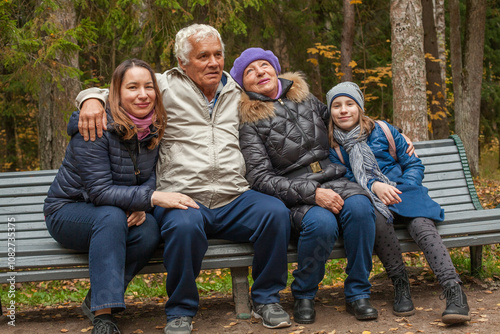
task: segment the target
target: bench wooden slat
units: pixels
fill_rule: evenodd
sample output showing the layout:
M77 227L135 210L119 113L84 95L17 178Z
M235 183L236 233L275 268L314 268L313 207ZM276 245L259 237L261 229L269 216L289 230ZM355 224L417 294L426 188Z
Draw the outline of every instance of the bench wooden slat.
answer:
M18 198L26 196L42 196L46 197L48 191L51 184L45 185L20 187L4 188L0 188L0 198L8 198L13 197Z
M46 197L46 193L45 195L39 196L33 196L15 197L1 198L0 196L0 210L4 211L5 207L11 207L13 211L14 210L22 206L29 205L27 206L35 205L39 206L40 203L43 203ZM10 212L10 210L5 210L5 212Z
M38 212L39 213L18 214L3 214L1 209L0 211L0 226L3 224L7 224L9 218L14 218L16 223L43 221L44 221L44 217L42 211Z
M41 203L42 204L25 205L17 207L18 206L8 206L0 208L0 214L5 215L14 215L19 213L23 214L30 213L38 213L43 212L43 204Z
M467 187L467 183L466 180L462 179L462 180L444 181L427 182L423 182L423 185L427 187L430 190L442 189L460 187Z
M45 175L43 176L30 177L22 178L24 177L14 178L0 178L0 191L2 187L3 188L13 187L32 186L37 186L50 185L54 179L54 176L50 175Z
M422 158L432 156L444 155L458 153L458 149L456 147L450 146L443 146L439 147L425 148L420 148L416 149L417 155Z
M444 164L454 162L460 162L460 158L457 154L452 154L450 155L431 156L425 157L420 157L420 158L425 167L432 165L439 164Z

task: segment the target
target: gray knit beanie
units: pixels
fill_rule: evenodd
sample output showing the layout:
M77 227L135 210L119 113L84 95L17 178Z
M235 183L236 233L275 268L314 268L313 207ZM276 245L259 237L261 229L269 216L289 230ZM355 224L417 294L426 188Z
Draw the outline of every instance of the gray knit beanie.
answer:
M335 86L328 92L326 96L328 108L329 112L331 109L331 105L334 99L340 96L346 96L354 100L360 107L364 111L364 97L362 92L359 87L356 83L346 81L339 84Z

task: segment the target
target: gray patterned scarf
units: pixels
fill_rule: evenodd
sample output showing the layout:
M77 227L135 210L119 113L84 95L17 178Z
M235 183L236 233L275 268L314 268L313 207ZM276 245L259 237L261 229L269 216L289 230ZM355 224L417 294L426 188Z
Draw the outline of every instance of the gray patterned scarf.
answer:
M393 222L393 216L388 208L367 186L369 179L376 179L381 182L394 186L397 184L388 179L381 171L374 155L366 141L368 134L363 132L360 136L360 125L358 124L355 128L348 132L342 130L335 126L333 135L335 140L348 152L352 171L358 184L359 184L369 193L376 208L387 220L388 224Z

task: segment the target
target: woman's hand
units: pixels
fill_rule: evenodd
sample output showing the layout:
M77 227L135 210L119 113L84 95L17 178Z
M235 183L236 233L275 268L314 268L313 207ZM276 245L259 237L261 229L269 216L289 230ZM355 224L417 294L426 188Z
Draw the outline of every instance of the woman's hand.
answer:
M372 190L381 201L386 205L390 205L400 203L402 201L398 195L402 193L400 190L393 186L386 184L385 183L376 181L377 182L374 182L372 186Z
M338 214L342 208L344 203L343 199L337 193L330 189L317 188L315 198L316 204L334 213L334 214Z
M419 157L418 156L415 152L415 149L413 143L410 139L410 138L405 135L406 134L401 133L401 134L407 142L408 146L406 153L410 156L415 155L415 157Z
M143 211L138 211L128 214L127 212L128 216L127 223L128 223L128 227L134 226L138 226L142 224L146 219L146 213Z
M186 210L189 206L196 209L200 209L198 205L193 199L186 195L179 193L168 192L154 191L152 197L153 205L157 205L161 207L168 208L173 208L182 209Z

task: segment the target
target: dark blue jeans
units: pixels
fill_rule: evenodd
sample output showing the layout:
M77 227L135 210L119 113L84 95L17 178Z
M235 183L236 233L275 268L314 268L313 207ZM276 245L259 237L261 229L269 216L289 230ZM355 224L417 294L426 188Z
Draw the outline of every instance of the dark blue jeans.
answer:
M370 288L369 275L372 268L372 255L375 237L375 216L374 209L369 199L362 195L355 195L346 199L340 213L336 215L324 208L317 206L309 210L302 221L302 229L298 242L298 267L293 274L295 279L291 286L293 297L300 299L314 299L319 285L325 275L325 264L340 233L343 233L345 251L348 263L346 269L348 276L344 283L344 290L346 302L352 302L359 299L370 297Z
M287 249L290 233L289 211L281 201L275 198L252 190L248 190L230 203L220 208L210 209L200 204L200 209L187 208L188 210L155 208L154 215L160 226L162 238L165 242L164 251L164 263L167 273L166 288L169 298L165 306L167 320L182 316L194 316L198 310L199 296L195 280L201 270L201 263L208 246L207 238L218 238L238 242L252 242L255 250L252 268L252 274L254 281L251 294L253 301L260 304L276 303L280 301L279 291L286 287L287 275Z
M124 292L129 282L147 263L158 246L160 241L159 229L155 219L151 214L147 214L145 222L139 226L127 227L127 215L122 209L111 206L95 206L90 203L79 202L67 204L54 213L46 217L46 225L52 237L64 247L81 251L88 251L91 289L91 311L109 308L119 311L125 309Z

